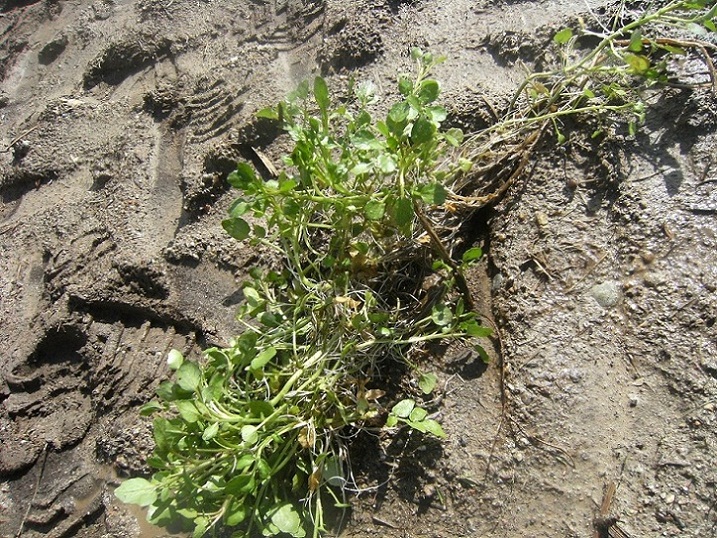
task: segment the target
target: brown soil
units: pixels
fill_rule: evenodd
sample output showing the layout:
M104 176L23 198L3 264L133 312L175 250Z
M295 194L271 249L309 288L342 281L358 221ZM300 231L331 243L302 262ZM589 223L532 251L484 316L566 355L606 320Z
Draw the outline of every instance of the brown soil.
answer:
M339 86L350 76L373 80L384 94L393 91L397 74L409 69L408 49L416 44L450 58L437 72L454 122L475 130L490 121L489 101L498 103L513 91L554 32L602 1L528 0L383 1L316 0L6 0L0 12L0 535L33 537L132 537L162 535L112 496L117 477L146 472L144 461L152 448L151 429L137 411L167 374L165 352L175 347L196 358L207 345L224 343L240 329L233 322L243 276L259 255L227 237L219 224L232 197L223 179L239 159L254 159L253 146L278 159L275 128L255 119L254 112L279 100L301 80L320 71ZM535 157L531 177L508 194L505 202L475 221L473 240L486 246L488 261L470 279L482 311L497 320L502 334L502 355L486 368L474 357L448 352L441 366L441 421L450 436L442 445L411 438L391 447L392 458L381 461L370 445L354 447L354 471L366 490L358 494L342 535L353 537L588 537L608 482L619 485L610 512L630 536L717 537L717 197L714 162L717 132L717 100L708 92L674 89L655 94L647 125L637 137L606 145L572 144L560 150L546 146Z

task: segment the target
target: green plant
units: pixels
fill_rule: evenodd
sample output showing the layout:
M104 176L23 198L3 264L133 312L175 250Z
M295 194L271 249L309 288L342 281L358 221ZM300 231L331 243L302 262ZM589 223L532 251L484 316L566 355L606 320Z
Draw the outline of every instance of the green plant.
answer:
M692 87L710 85L717 92L717 74L709 52L717 49L705 36L715 35L717 16L717 6L713 0L673 0L649 5L644 10L629 9L626 1L619 2L606 22L596 18L590 26L581 18L574 28L564 28L553 36L557 57L549 69L528 74L515 93L505 112L501 116L494 110L496 120L493 125L469 136L463 144L464 156L474 164L470 173L459 177L449 190L446 206L459 214L496 202L524 172L533 152L546 133L552 131L558 144L567 143L566 121L571 118L593 126L592 138L612 138L618 126L627 125L629 134L634 135L645 119L650 92L666 86ZM697 56L706 67L709 79L687 84L680 78L679 65L689 55Z
M560 67L556 70L529 74L519 89L517 96L524 91L528 92L531 113L518 113L517 118L549 120L554 124L559 144L565 140L557 124L561 117L578 114L606 115L626 117L633 135L638 124L644 121L645 105L643 91L651 86L671 84L670 64L677 58L686 56L688 48L696 48L701 52L710 72L711 84L716 84L714 68L705 47L711 46L707 43L667 36L671 32L682 31L693 35L717 31L715 24L717 8L712 1L670 1L653 11L629 12L623 3L613 18L611 26L603 25L598 31L590 29L581 19L578 30L566 28L555 34L554 42L562 47L560 53ZM581 43L587 40L597 40L597 45L582 50Z
M374 120L369 110L373 97L371 85L356 86L344 102L334 102L322 77L302 86L275 109L266 109L259 114L282 122L295 146L278 177L265 181L245 162L227 180L241 192L223 226L234 238L268 246L279 256L273 267L252 270L242 288L245 300L238 316L246 331L225 347L205 350L203 363L186 360L176 351L168 359L176 380L160 385L159 400L143 407L143 414L154 414L155 453L148 462L156 471L150 480L136 477L123 483L116 492L120 499L149 507L149 521L162 525L182 523L198 537L218 525L239 528L240 537L256 530L266 535L319 535L325 526L323 504L327 498L343 507L343 489L350 475L344 438L348 429L397 431L401 425L441 438L445 435L439 423L411 397L397 402L388 413L383 403L386 371L400 367L416 377L421 395L434 392L437 376L423 371L413 356L426 343L450 340L470 341L483 359L488 357L478 341L492 332L479 323L462 276L463 269L482 255L480 249L469 249L455 262L431 224L430 212L445 201L447 184L469 167L466 161L445 158L464 138L458 129L441 130L447 112L436 104L440 85L427 74L441 59L415 49L417 76L398 80L402 98L382 120Z

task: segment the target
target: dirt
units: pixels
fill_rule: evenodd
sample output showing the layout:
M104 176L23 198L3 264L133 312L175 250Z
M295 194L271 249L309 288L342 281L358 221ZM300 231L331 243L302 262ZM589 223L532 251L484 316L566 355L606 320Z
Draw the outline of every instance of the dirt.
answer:
M227 237L219 224L233 196L223 179L239 159L257 160L254 147L279 160L276 128L255 118L256 111L279 100L303 79L320 72L338 87L352 77L372 80L385 96L394 92L396 76L410 67L409 47L418 45L449 57L437 71L453 123L474 130L491 123L490 102L499 108L524 77L524 66L539 66L551 34L606 2L506 1L191 0L4 1L0 14L0 535L35 537L131 537L163 535L141 523L142 514L118 502L111 494L120 477L146 473L145 459L152 449L151 427L137 412L167 374L165 355L173 347L195 357L208 345L225 343L240 329L234 321L243 274L262 256ZM618 485L609 513L629 536L717 537L717 195L714 160L717 134L717 99L707 90L670 89L653 94L646 124L636 138L617 137L610 143L543 144L534 157L530 176L514 187L500 204L466 224L469 240L486 248L487 258L470 278L480 311L499 325L501 337L489 366L459 350L448 350L440 366L442 424L449 435L442 444L416 438L400 439L380 455L370 442L353 448L354 472L361 487L341 534L350 537L590 537L606 486Z

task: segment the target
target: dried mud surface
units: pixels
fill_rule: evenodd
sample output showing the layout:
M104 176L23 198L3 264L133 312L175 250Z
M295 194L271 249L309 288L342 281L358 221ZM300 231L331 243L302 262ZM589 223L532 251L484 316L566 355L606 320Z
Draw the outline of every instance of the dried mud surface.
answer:
M4 2L0 15L0 535L34 538L162 536L111 495L119 476L141 473L152 446L151 428L136 412L166 375L165 352L174 347L196 357L204 346L225 343L239 329L233 322L242 276L263 253L244 249L221 231L220 221L232 197L222 179L238 159L255 159L254 147L277 159L276 130L253 118L256 111L279 100L301 80L320 71L340 86L350 76L373 80L383 93L392 93L397 73L409 69L409 46L420 45L450 58L437 72L454 122L474 130L490 121L489 101L498 103L519 85L524 64L539 60L547 37L574 17L605 2L524 1L172 0L28 0ZM488 260L470 277L480 308L501 327L502 353L486 368L469 355L449 351L440 367L442 394L441 420L450 437L440 446L412 439L391 449L393 457L381 462L370 447L354 447L354 471L368 489L358 496L341 535L349 537L590 537L606 483L619 484L611 512L630 536L717 537L717 196L714 159L717 131L715 96L705 92L674 89L657 95L640 136L601 147L573 144L559 150L546 144L536 155L532 175L475 226L474 241L487 247Z

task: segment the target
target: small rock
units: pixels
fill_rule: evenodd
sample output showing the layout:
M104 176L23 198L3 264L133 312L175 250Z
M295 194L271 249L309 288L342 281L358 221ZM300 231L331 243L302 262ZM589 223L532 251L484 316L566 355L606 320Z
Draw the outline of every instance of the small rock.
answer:
M548 225L549 221L548 216L544 212L538 211L535 214L535 219L537 224L542 228Z
M590 290L590 295L595 299L598 304L604 308L610 308L616 306L620 300L621 292L619 283L613 281L611 282L607 282L593 286Z

